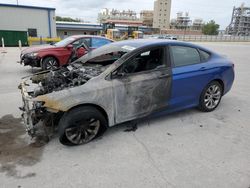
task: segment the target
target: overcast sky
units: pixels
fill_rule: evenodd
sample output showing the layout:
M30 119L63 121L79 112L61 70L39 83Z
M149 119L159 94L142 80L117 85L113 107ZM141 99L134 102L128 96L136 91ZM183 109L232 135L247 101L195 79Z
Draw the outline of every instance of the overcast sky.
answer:
M149 9L153 9L154 0L19 0L19 5L26 5L39 6L52 7L56 8L56 15L61 16L67 16L75 18L80 18L86 21L97 22L97 15L101 8L115 8L120 10L127 9L135 10L138 14L142 10ZM178 11L189 12L191 19L201 18L205 21L210 21L208 20L214 19L222 27L219 29L224 29L230 23L233 6L240 6L243 1L248 6L250 6L250 0L172 0L171 18L175 18ZM0 0L0 3L16 4L17 0Z

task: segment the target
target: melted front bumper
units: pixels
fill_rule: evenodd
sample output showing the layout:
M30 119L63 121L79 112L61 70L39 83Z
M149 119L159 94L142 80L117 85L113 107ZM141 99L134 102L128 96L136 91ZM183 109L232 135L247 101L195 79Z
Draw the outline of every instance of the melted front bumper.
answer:
M34 98L33 97L29 95L29 90L28 92L27 86L29 86L25 81L21 81L23 82L19 85L19 88L21 91L23 106L19 108L22 112L22 118L28 134L33 137L35 135L39 125L38 125L46 116L46 111L42 106L42 102L34 100Z
M33 121L32 116L34 116L34 111L33 107L34 102L30 96L29 96L27 91L25 87L25 83L24 81L19 85L19 89L21 90L23 106L19 109L22 110L22 118L27 131L29 135L33 136L35 133L35 127Z

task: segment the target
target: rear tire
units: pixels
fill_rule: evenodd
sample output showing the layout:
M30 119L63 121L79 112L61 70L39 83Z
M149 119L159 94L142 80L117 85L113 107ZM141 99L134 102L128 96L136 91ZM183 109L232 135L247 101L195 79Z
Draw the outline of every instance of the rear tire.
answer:
M58 68L59 66L59 64L56 58L52 57L47 57L43 60L42 65L42 69L45 70L54 70Z
M223 90L221 85L220 83L216 81L212 81L204 88L201 94L200 98L199 107L198 105L199 110L203 111L204 112L210 112L216 109L220 102L223 94Z
M59 141L64 145L71 146L85 144L89 142L95 138L101 135L106 129L108 125L108 123L106 119L102 113L98 110L95 108L91 106L83 106L85 107L81 107L73 109L66 113L61 119L59 123Z

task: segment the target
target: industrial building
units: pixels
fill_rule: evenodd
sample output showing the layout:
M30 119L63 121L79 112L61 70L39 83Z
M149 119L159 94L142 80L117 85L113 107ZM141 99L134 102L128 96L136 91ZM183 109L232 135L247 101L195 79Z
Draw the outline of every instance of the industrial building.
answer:
M62 39L72 35L84 34L91 35L96 35L101 34L101 32L103 29L103 25L98 23L94 23L70 22L65 22L57 21L56 23L57 33L58 37L62 38ZM142 33L151 34L153 31L153 29L145 26L140 26L139 25L138 30L144 32ZM115 27L115 29L117 29L122 32L128 31L128 29L129 25L116 24Z
M104 8L106 9L102 9L100 13L98 15L98 22L102 24L103 23L108 23L121 24L135 26L141 26L143 25L142 21L138 18L136 12L131 10L122 10L122 11L114 9L110 9Z
M102 25L100 24L94 23L90 23L72 22L67 22L57 21L56 24L57 36L61 38L62 39L72 35L84 34L91 35L95 35L99 34L102 30Z
M188 12L177 12L177 17L172 19L171 18L170 29L163 29L162 28L161 33L167 34L178 35L202 35L202 28L204 24L203 20L199 18L192 20L191 19Z
M198 31L202 30L202 28L204 24L203 20L199 18L197 18L193 20L191 20L188 12L182 13L184 12L178 12L177 15L177 17L173 19L171 19L170 28L172 29L187 30L191 30Z
M202 30L202 28L204 25L203 19L197 18L198 19L194 19L192 26L192 29L195 30Z
M167 29L169 29L170 25L170 20L171 4L171 0L155 0L154 5L154 9L153 26L154 28Z
M153 27L153 17L154 13L153 10L142 10L140 13L140 19L142 22L142 23L144 26Z
M188 12L178 12L176 18L172 19L170 25L170 29L166 31L169 34L173 34L184 35L188 34L189 35L201 35L202 33L202 28L204 24L203 20L199 18L197 18L193 20L191 20Z
M190 19L189 14L188 12L184 13L183 12L179 12L177 13L177 17L176 19L172 19L171 22L171 28L174 29L186 29L191 27L192 20Z
M250 7L245 7L243 3L241 6L242 7L234 7L233 10L232 15L231 22L227 28L227 33L231 35L246 36L250 36Z
M21 41L23 45L27 45L27 36L36 37L57 37L56 29L55 12L55 8L39 7L19 5L7 4L0 4L0 38L3 37L7 46L15 46L18 44L18 40L22 40Z

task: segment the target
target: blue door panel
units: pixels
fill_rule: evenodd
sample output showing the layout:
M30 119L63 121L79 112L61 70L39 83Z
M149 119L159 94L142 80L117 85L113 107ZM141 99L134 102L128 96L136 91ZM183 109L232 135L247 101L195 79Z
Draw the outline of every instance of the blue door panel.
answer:
M200 95L204 87L213 79L216 72L219 72L219 68L215 68L213 65L208 62L204 63L202 63L180 67L173 68L172 72L173 78L171 96L170 105L171 107L190 106L198 105Z

